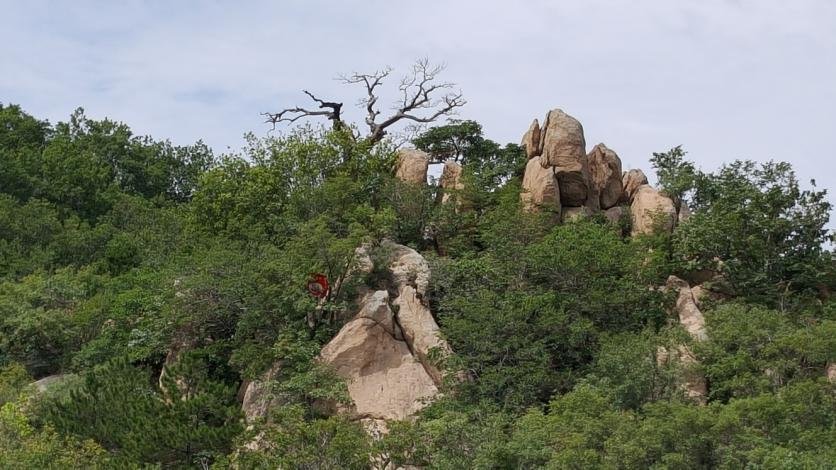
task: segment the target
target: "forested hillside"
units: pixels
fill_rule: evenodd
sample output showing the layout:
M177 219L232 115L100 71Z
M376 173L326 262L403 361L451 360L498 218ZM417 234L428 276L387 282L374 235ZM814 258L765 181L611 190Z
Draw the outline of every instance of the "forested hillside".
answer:
M831 209L823 190L797 180L789 163L733 161L717 169L698 168L679 147L648 156L659 192L630 171L622 177L619 157L601 144L589 153L590 170L550 158L547 129L575 125L561 111L527 132L522 145L495 143L472 121L448 121L415 137L405 152L387 138L363 139L346 126L300 126L262 138L250 134L241 152L218 156L200 142L185 147L133 134L125 123L88 118L81 109L57 125L36 118L15 105L3 104L0 115L0 468L514 468L827 469L836 463L836 271L827 224ZM426 400L401 419L354 413L362 405L345 371L356 365L364 381L373 373L345 359L362 319L388 320L391 348L406 348L398 368L425 373ZM426 168L406 166L415 154L446 167L441 184L425 184ZM415 335L404 321L407 306L432 315ZM670 210L635 215L644 196ZM322 274L330 285L321 296L309 287L313 274ZM371 293L378 293L385 318L369 312ZM578 177L591 182L574 207ZM390 259L421 268L421 273L393 268ZM246 404L258 391L260 409Z

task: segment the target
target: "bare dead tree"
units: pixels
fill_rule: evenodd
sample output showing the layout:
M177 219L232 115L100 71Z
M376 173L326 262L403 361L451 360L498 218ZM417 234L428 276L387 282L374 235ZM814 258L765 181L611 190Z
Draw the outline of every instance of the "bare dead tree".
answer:
M425 57L417 61L412 67L411 73L401 79L398 89L401 98L393 105L391 114L380 120L381 111L378 104L380 98L379 88L394 70L390 67L368 74L356 73L338 78L345 84L361 84L365 87L366 96L360 100L360 105L366 110L365 123L368 128L367 140L371 143L380 142L387 134L387 129L400 121L409 121L417 125L433 122L443 116L455 114L456 110L466 104L461 92L451 91L455 85L449 82L440 82L436 79L444 69L444 65L431 65ZM273 126L282 122L292 123L304 117L324 116L333 122L334 128L348 128L341 115L343 104L321 100L308 91L302 90L319 105L319 110L297 107L285 109L277 113L263 113Z

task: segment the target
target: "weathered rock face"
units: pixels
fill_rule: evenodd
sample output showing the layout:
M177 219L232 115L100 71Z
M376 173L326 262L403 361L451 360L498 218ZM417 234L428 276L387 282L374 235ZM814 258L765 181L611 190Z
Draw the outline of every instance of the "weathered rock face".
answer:
M591 216L594 212L586 206L582 206L580 207L567 207L562 209L562 222L570 222L587 217Z
M627 212L626 208L622 206L615 206L604 211L604 215L610 223L616 224L620 223L623 218Z
M540 141L541 137L541 131L539 123L537 119L535 119L528 130L524 135L522 139L521 145L525 148L527 157L530 159L536 156L539 156L541 151Z
M276 363L259 378L248 383L245 389L242 401L242 409L247 423L251 423L259 419L264 419L267 415L269 410L281 404L279 399L273 392L272 388L273 382L279 374L281 367L281 363Z
M700 342L708 339L703 315L698 307L698 300L687 282L675 276L670 276L666 283L666 288L678 293L675 308L679 322L694 340ZM684 367L684 375L682 381L682 385L688 397L704 405L707 399L707 384L705 378L699 371L699 362L690 349L684 345L679 345L674 353L666 351L674 359L679 360Z
M460 191L465 188L462 179L462 166L459 164L451 160L447 160L444 165L440 180L440 187L444 190L441 201L443 203L448 202L453 195L455 191Z
M651 234L657 227L657 223L661 223L660 230L672 231L677 214L672 200L648 185L643 185L636 190L632 197L631 210L632 224L632 235Z
M171 373L171 368L175 366L183 355L197 346L199 342L196 338L192 337L191 333L187 331L181 331L178 338L175 339L174 343L170 346L158 379L158 384L160 389L167 398L176 391L180 394L184 397L188 397L193 391L189 389L188 383L179 376L169 377ZM175 391L171 388L176 387Z
M580 123L574 118L559 109L554 109L548 113L545 124L541 131L542 150L540 162L543 167L553 167L559 184L561 201L561 205L576 207L584 205L587 201L589 184L589 174L583 129Z
M398 158L396 170L396 177L402 181L415 184L426 184L428 168L430 159L428 153L415 149L401 149L398 153Z
M669 363L677 363L682 368L681 387L686 397L694 402L704 405L707 401L708 391L707 383L704 376L699 372L699 362L692 352L688 347L680 345L675 347L670 350L664 347L659 347L656 354L657 364L662 365Z
M561 208L561 203L560 190L558 185L558 181L551 167L542 167L541 162L542 156L529 159L523 178L521 198L523 205L523 209L529 212L543 209L554 212L559 215Z
M666 284L667 288L678 291L678 295L676 303L676 311L679 317L679 321L693 338L698 341L703 341L707 339L707 335L705 327L705 319L698 306L697 300L687 282L675 276L670 276Z
M633 199L633 197L639 187L648 184L648 180L645 174L640 169L631 169L623 174L622 179L622 185L623 189L622 196L622 202L630 203Z
M68 376L64 374L54 374L42 378L36 381L32 384L37 392L42 393L46 391L54 386L66 381L68 378Z
M331 366L339 376L346 380L353 407L347 411L356 419L363 419L370 431L386 429L380 420L405 419L424 407L429 399L437 395L443 374L429 358L432 350L437 350L444 354L450 353L450 348L440 336L438 327L423 300L429 281L430 271L426 260L417 252L409 248L385 241L380 248L386 253L391 284L388 289L369 292L361 299L359 311L322 350L320 356L322 362Z
M615 206L621 198L623 189L622 184L622 178L621 161L617 154L602 143L594 147L587 157L589 169L591 192L590 196L593 200L593 208L596 204L600 209L605 210Z
M394 318L389 302L388 291L375 291L367 296L357 317L346 324L334 338L321 351L321 360L335 369L337 374L347 381L349 394L353 402L351 413L354 418L369 418L383 420L403 420L423 408L425 400L437 394L437 388L431 377L413 354Z

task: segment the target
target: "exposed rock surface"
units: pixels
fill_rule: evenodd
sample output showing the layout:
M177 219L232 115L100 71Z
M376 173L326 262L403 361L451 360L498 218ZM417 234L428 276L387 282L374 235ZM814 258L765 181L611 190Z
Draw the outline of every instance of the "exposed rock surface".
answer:
M697 301L691 288L687 282L675 276L670 276L666 284L667 288L673 290L678 293L676 304L676 311L678 315L680 324L683 325L690 335L697 341L703 341L707 339L707 335L705 327L705 319L698 306Z
M414 414L436 395L442 379L442 373L429 358L431 351L438 349L443 355L451 352L449 347L439 334L439 329L428 308L422 300L429 282L430 270L426 260L413 249L385 241L380 247L387 258L391 284L388 289L367 292L359 303L359 311L322 350L320 356L322 362L331 366L339 376L346 380L353 405L349 412L353 418L363 420L370 432L385 432L385 424L380 420L404 419Z
M831 362L827 364L825 374L826 377L830 383L836 383L836 363L832 362Z
M677 293L675 309L679 322L694 340L700 342L708 339L704 317L698 306L696 297L687 282L675 276L669 276L665 287ZM684 345L679 345L674 352L664 351L673 359L679 360L684 367L683 387L688 397L703 405L707 399L707 384L705 378L699 371L699 363L690 349Z
M577 220L582 218L591 216L594 212L586 206L582 206L580 207L569 207L563 208L562 213L562 222L569 222Z
M415 184L426 184L429 164L430 159L428 153L415 149L401 149L398 153L398 158L395 176L402 181Z
M456 191L460 191L465 188L462 179L462 166L454 161L452 160L447 160L444 164L440 180L440 186L443 190L441 202L444 203L448 202L454 195Z
M626 208L622 206L615 206L604 211L604 215L609 222L615 224L620 223L622 219L627 212Z
M247 384L242 401L242 409L247 423L251 423L256 420L265 418L270 409L280 405L280 401L273 392L272 388L273 382L276 378L281 368L281 363L276 363L257 379L251 381Z
M695 402L703 405L707 402L708 390L707 383L704 376L699 372L699 362L688 347L682 345L669 349L661 346L657 351L657 364L662 365L668 363L678 363L682 368L681 386L686 397Z
M632 235L647 234L652 234L657 227L657 223L662 223L660 229L668 231L673 229L676 212L672 200L647 184L638 188L632 196L631 210L632 224Z
M46 391L50 388L67 380L68 376L64 374L54 374L42 378L36 381L32 384L39 393L42 393Z
M529 159L540 155L541 149L540 141L541 139L541 129L538 120L535 119L528 130L523 136L521 144L525 149L526 155Z
M567 206L579 207L587 202L589 183L589 172L585 147L585 140L582 126L576 119L559 109L554 109L548 113L544 126L541 130L541 139L543 143L540 162L543 167L553 167L559 183L561 204Z
M548 210L560 214L561 206L560 190L558 185L558 181L551 167L543 167L541 164L542 155L529 160L527 164L523 179L522 186L521 198L523 209L530 212L542 209Z
M368 418L380 420L404 419L418 411L424 406L424 401L437 394L437 388L432 378L413 354L394 318L389 302L388 291L381 290L368 294L358 315L344 326L337 335L321 351L321 360L335 369L337 374L347 381L349 394L353 402L352 415L356 418Z
M587 156L590 176L590 197L594 200L590 207L605 210L611 208L617 204L621 198L623 189L622 180L621 160L614 151L606 147L603 143L598 143Z
M639 187L648 184L648 179L641 169L631 169L623 174L622 181L623 190L622 195L622 202L626 202L628 203L632 202L634 196Z

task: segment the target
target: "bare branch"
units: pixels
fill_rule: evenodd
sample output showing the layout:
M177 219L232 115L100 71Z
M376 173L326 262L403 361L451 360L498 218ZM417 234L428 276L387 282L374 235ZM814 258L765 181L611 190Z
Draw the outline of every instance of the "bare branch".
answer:
M375 94L375 90L382 84L382 80L390 75L393 69L387 66L386 68L377 71L372 74L363 74L355 73L350 76L344 76L340 78L344 83L349 84L363 83L366 89L367 96L360 100L360 104L366 108L367 114L365 120L366 124L371 127L380 113L375 107L379 97Z
M412 67L411 73L402 78L398 87L401 97L394 107L391 115L378 122L381 112L378 107L379 96L378 91L384 80L391 75L392 68L387 67L370 74L355 73L338 78L345 84L363 84L367 95L359 101L366 111L365 122L369 130L366 139L373 144L381 140L387 135L387 128L402 120L420 124L432 122L443 116L455 114L456 109L467 104L460 93L447 92L444 96L437 96L454 87L453 83L437 81L437 77L445 69L444 65L431 65L428 59L424 58L418 60ZM335 128L347 128L341 117L342 103L323 101L304 89L304 93L319 105L319 110L297 107L285 109L277 113L262 113L275 128L276 123L284 122L291 123L304 117L315 116L324 116L333 122ZM420 110L430 110L421 114Z
M440 90L453 88L454 84L447 82L435 82L436 78L444 69L444 65L430 65L429 60L425 58L417 61L413 66L411 74L404 77L401 81L399 87L402 97L400 104L394 108L394 113L379 123L367 121L371 132L369 138L372 142L377 142L385 136L387 128L404 119L420 123L429 123L444 115L450 115L454 113L456 108L463 106L466 102L463 98L461 93L449 93L437 101L432 95ZM427 116L421 116L414 114L415 110L437 108L435 112Z
M276 125L281 122L292 123L304 117L317 116L325 116L332 121L335 129L343 126L344 124L341 119L341 115L342 103L325 101L317 97L307 90L302 91L314 101L319 104L319 108L325 110L321 111L312 110L300 107L288 108L276 113L261 113L267 118L266 123L271 123L274 130Z

